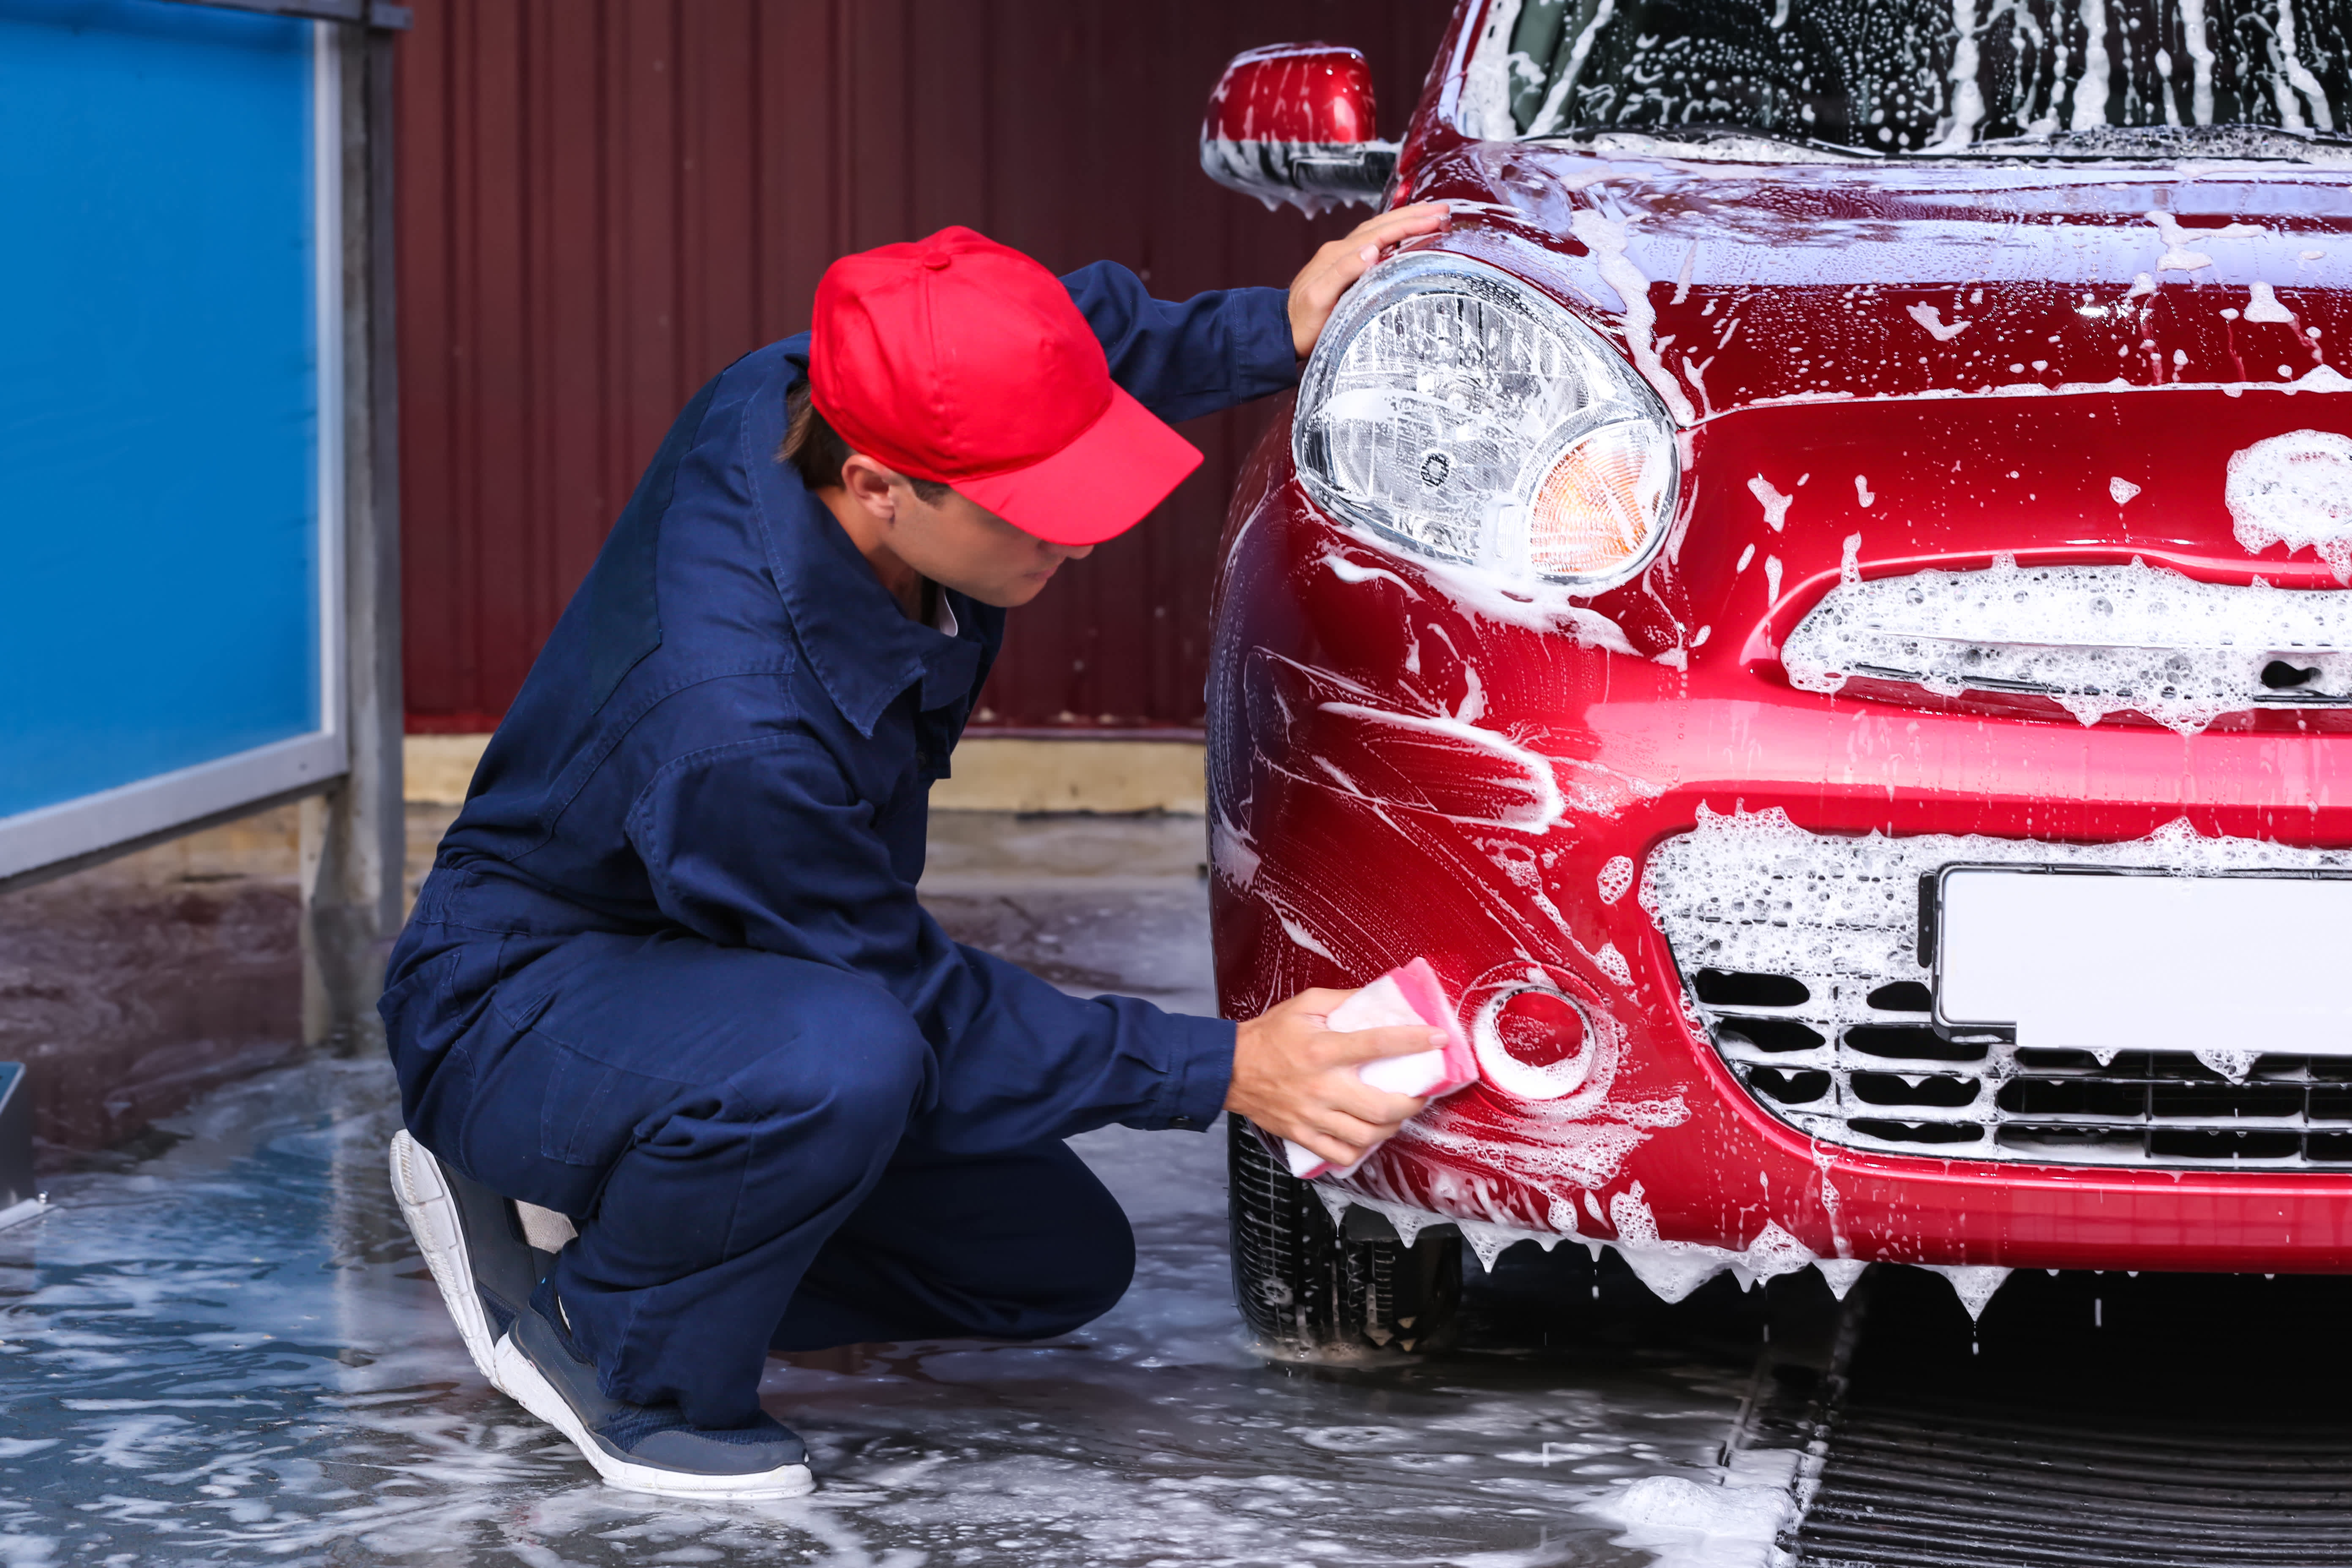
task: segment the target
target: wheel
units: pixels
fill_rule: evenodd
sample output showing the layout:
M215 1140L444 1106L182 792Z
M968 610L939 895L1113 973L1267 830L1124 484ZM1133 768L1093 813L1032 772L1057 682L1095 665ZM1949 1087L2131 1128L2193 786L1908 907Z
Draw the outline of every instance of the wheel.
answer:
M1268 1153L1256 1129L1240 1116L1229 1116L1230 1221L1234 1286L1239 1309L1255 1334L1288 1352L1311 1354L1371 1348L1413 1351L1444 1343L1454 1323L1461 1291L1459 1232L1423 1233L1410 1249L1394 1240L1349 1239L1335 1223L1309 1184L1296 1179Z

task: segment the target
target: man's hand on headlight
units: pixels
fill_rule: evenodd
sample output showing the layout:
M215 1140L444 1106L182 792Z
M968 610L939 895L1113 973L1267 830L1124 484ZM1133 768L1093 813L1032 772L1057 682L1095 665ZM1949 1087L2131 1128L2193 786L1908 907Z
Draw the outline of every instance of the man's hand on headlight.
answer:
M1421 1026L1394 1026L1334 1033L1326 1027L1329 1013L1354 992L1310 988L1238 1026L1233 1073L1225 1107L1270 1133L1293 1140L1339 1166L1351 1166L1423 1107L1425 1101L1377 1089L1362 1081L1356 1070L1363 1062L1444 1047L1445 1033Z
M1289 286L1287 310L1297 356L1303 361L1308 356L1340 298L1388 249L1413 235L1436 232L1445 225L1450 210L1444 203L1427 203L1401 207L1369 219L1345 237L1321 246Z

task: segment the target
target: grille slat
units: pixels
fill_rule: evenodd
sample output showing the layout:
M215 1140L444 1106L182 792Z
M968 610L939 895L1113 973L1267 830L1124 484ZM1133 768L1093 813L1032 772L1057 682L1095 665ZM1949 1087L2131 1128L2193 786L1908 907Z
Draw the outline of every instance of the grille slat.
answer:
M1886 1153L2053 1164L2352 1168L2352 1060L2253 1053L2245 1040L2217 1040L2210 1052L2117 1051L2103 1062L2087 1051L2017 1048L2006 1030L1942 1033L1930 1021L1932 974L1920 958L1920 881L1948 863L2122 867L2177 873L2352 871L2352 852L2305 850L2247 840L2200 837L2179 823L2136 844L2072 845L1958 836L1847 837L1805 833L1779 811L1720 816L1703 810L1696 830L1659 844L1643 873L1643 899L1665 934L1717 1052L1758 1104L1811 1138Z

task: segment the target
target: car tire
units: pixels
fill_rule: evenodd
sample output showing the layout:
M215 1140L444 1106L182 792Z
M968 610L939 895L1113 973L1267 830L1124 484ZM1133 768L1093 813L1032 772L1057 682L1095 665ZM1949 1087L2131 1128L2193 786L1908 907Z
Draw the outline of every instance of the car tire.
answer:
M1269 1154L1256 1128L1239 1116L1228 1116L1231 1242L1235 1295L1244 1318L1261 1341L1284 1354L1314 1355L1365 1350L1424 1351L1448 1343L1458 1314L1461 1288L1461 1240L1457 1231L1423 1232L1410 1249L1396 1240L1349 1239L1309 1184L1295 1178Z

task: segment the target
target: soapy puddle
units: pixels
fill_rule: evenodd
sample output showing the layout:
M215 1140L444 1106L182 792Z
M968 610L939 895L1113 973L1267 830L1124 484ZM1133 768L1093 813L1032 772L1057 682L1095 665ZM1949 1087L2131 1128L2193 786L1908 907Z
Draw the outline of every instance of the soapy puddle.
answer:
M1117 1310L1079 1333L1033 1346L978 1341L862 1346L771 1361L765 1403L808 1438L823 1490L791 1503L705 1507L605 1490L570 1448L473 1374L390 1197L382 1162L398 1112L388 1068L372 1056L311 1059L216 1092L162 1125L154 1156L51 1179L49 1216L0 1235L0 1564L573 1564L764 1561L857 1568L929 1565L1455 1564L1475 1568L1649 1563L1656 1547L1612 1503L1647 1477L1716 1485L1713 1460L1744 1391L1759 1328L1728 1280L1679 1308L1663 1308L1611 1260L1595 1275L1581 1249L1513 1248L1488 1275L1472 1260L1466 1348L1445 1357L1326 1366L1270 1364L1251 1352L1229 1295L1223 1134L1099 1132L1076 1145L1126 1205L1140 1243L1137 1283ZM1097 975L1177 1006L1197 1006L1206 988L1205 915L1175 917L1206 889L1171 852L1172 875L1118 889L1083 875L1013 894L1031 959L1081 946L1061 984L1083 991ZM950 916L980 912L985 873L926 893ZM1131 940L1113 939L1127 904Z
M653 1501L601 1488L569 1448L479 1381L467 1362L384 1186L381 1155L397 1115L388 1072L373 1061L320 1061L224 1091L171 1125L186 1141L131 1170L58 1179L55 1213L0 1239L0 1562L19 1568L70 1563L583 1563L759 1560L883 1568L921 1564L1459 1563L1476 1568L1644 1562L1646 1554L1609 1544L1623 1525L1589 1511L1644 1476L1681 1476L1704 1486L1741 1389L1737 1354L1476 1354L1341 1369L1267 1364L1248 1350L1230 1298L1223 1239L1223 1136L1106 1131L1079 1142L1136 1220L1142 1253L1136 1287L1115 1312L1081 1333L1035 1346L967 1341L857 1347L772 1362L764 1398L810 1441L824 1490L801 1502L720 1507Z

